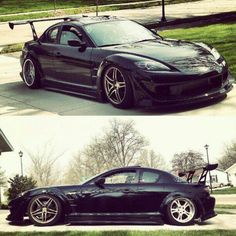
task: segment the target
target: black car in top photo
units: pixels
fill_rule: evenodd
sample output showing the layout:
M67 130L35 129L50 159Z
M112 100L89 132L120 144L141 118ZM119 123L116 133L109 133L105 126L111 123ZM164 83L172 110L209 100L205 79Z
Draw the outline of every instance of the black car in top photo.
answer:
M214 47L204 44L172 39L164 39L156 33L133 21L113 16L84 16L75 18L63 18L8 22L11 29L16 25L31 24L34 40L25 43L21 56L22 76L23 80L28 87L35 89L41 86L51 90L95 98L101 101L107 101L117 108L129 108L141 102L148 104L188 104L224 97L232 88L232 79L225 60ZM65 20L51 26L38 38L34 26L34 22L53 20Z
M53 225L63 221L69 223L96 223L109 224L113 223L124 224L159 224L168 223L178 225L188 225L193 224L195 220L203 221L215 216L214 208L215 204L215 199L209 195L208 186L205 185L207 173L217 167L217 164L204 167L197 182L192 183L195 170L187 173L180 173L181 177L187 176L187 181L182 179L167 172L156 169L133 166L114 169L98 175L80 185L43 187L30 190L22 193L16 198L9 202L10 213L6 220L13 222L22 222L27 215L32 223L39 226L46 226Z

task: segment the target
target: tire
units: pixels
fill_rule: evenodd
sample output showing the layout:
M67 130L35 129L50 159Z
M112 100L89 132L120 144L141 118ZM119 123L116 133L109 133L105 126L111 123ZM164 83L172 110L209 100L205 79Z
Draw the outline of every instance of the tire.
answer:
M24 81L27 86L28 87L32 89L36 89L40 87L40 74L38 70L38 66L36 62L31 57L27 57L24 61L22 68L22 72L23 78Z
M183 226L184 225L189 225L193 224L196 214L197 209L196 209L195 205L192 200L189 199L184 197L177 197L170 202L167 207L167 213L166 211L167 217L167 218L170 224Z
M133 90L129 78L125 72L120 68L118 66L112 65L105 70L103 78L103 86L105 95L107 99L113 106L117 108L124 109L130 108L134 105L134 101Z
M30 220L34 225L39 226L49 226L54 225L60 221L62 214L62 207L60 201L55 197L50 195L44 194L32 198L28 206L27 212Z

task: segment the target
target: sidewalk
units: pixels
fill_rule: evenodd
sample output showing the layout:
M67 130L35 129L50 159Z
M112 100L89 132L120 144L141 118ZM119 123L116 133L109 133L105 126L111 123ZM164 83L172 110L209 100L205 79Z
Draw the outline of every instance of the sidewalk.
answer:
M202 0L200 1L169 5L166 5L166 14L167 20L180 19L190 18L202 16L212 15L225 12L231 12L235 11L236 16L236 0ZM152 23L160 21L161 17L161 6L142 9L133 9L102 12L101 15L113 15L125 17L129 19L135 20L143 24ZM16 27L13 31L9 29L7 22L2 24L0 24L0 46L3 45L18 43L24 42L32 39L32 35L30 27L25 25ZM39 35L48 27L53 24L51 22L42 22L34 24ZM93 15L96 13L91 13L87 15Z

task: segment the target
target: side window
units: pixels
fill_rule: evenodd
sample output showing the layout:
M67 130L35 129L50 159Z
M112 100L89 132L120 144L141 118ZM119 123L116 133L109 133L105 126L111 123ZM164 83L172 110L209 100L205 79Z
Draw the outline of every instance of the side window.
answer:
M46 33L46 35L45 35L41 38L41 42L46 43L50 43L54 44L57 43L57 39L59 30L59 27L55 27L57 28L53 28Z
M131 171L127 172L122 172L111 175L106 177L105 180L105 184L123 184L136 183L137 181L136 176L136 172L134 171Z
M71 40L77 40L82 41L81 38L82 40L82 35L80 31L76 28L72 26L63 26L63 28L61 34L60 40L60 44L67 45L68 45L68 41Z
M159 173L155 172L147 171L143 171L142 174L140 181L140 183L154 183L158 182L160 176Z

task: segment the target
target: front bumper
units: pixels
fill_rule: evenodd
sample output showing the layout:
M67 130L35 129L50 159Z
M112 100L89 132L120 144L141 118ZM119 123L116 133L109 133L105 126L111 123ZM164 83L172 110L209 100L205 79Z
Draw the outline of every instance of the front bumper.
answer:
M180 73L160 72L151 73L137 72L133 75L134 80L134 85L138 92L138 96L136 96L136 100L150 100L154 104L162 105L171 104L188 104L200 102L207 101L225 96L233 87L234 78L233 78L226 68L222 73L212 72L202 75L184 75Z
M21 197L14 199L8 204L10 213L5 220L13 222L18 222L23 221L25 215L27 210L27 205L25 201L22 197Z

